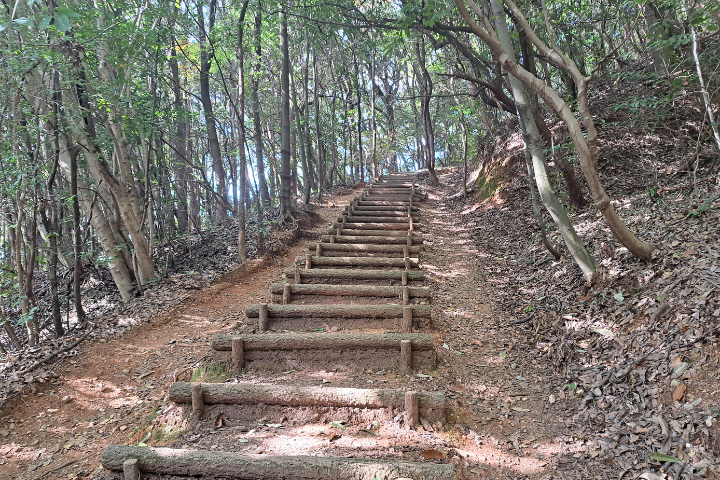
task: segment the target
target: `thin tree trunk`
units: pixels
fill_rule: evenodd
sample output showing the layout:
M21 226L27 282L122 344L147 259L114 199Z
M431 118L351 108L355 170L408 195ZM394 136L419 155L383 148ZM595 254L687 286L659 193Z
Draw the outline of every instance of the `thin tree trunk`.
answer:
M686 1L684 0L683 3L683 7L691 33L692 39L692 54L698 78L698 82L700 87L700 96L704 105L718 150L720 151L720 135L715 118L711 101L704 79L700 61L698 54L698 48L697 35Z
M238 22L238 46L236 52L236 57L238 61L238 116L237 120L238 136L238 145L239 167L238 178L239 188L237 194L238 200L237 204L238 226L238 258L239 264L247 259L246 224L246 213L245 198L247 190L247 161L245 151L246 136L245 123L245 83L244 60L244 22L249 0L244 0Z
M597 134L592 117L589 111L588 88L590 78L583 75L572 61L555 47L551 49L535 35L529 24L512 0L503 1L515 16L532 42L543 56L555 66L570 73L577 87L578 107L586 132L581 127L580 123L566 103L556 92L512 60L498 40L481 26L471 17L462 0L454 0L466 22L488 47L496 61L515 78L539 95L543 100L566 124L575 145L583 172L593 197L594 202L613 234L633 255L646 260L650 259L655 246L636 238L620 218L612 205L609 197L600 182L596 167L598 157ZM480 18L484 18L484 13L471 1L470 6ZM552 40L552 32L548 33Z
M439 181L435 172L435 142L433 124L430 112L430 99L432 98L433 86L432 80L427 69L426 60L424 38L421 36L416 44L416 52L418 59L418 64L416 74L420 90L421 100L422 119L424 132L425 146L425 165L430 175L430 185L439 185Z
M296 150L298 150L300 155L301 165L303 172L303 202L306 206L309 202L310 196L309 184L308 180L310 175L306 154L306 150L304 146L304 141L305 137L302 123L303 123L297 101L297 95L294 78L291 75L292 100L295 112L297 146Z
M280 218L283 222L292 215L291 194L291 174L290 151L290 83L288 35L286 5L280 5L280 20L281 66L281 175L280 198Z
M2 324L4 329L10 340L17 350L22 350L23 346L22 342L18 337L6 315L6 310L4 302L4 297L0 295L0 312Z
M83 270L82 263L81 226L81 222L78 191L78 179L77 150L73 149L70 153L70 179L72 199L73 223L73 236L74 256L73 279L73 287L74 303L78 323L84 323L87 319L82 304L81 286Z
M318 156L317 171L318 184L317 182L318 194L318 201L322 202L323 189L325 181L325 165L324 150L320 120L319 80L318 78L317 59L316 51L313 51L313 79L314 85L313 90L314 100L316 140Z
M254 140L258 181L258 185L263 206L268 207L270 203L263 153L262 130L259 99L259 84L262 71L262 40L261 36L262 20L261 5L260 3L254 17L254 32L253 30L255 55L254 72L251 82L251 100L253 108Z
M372 145L372 155L371 153L373 169L373 181L377 181L379 177L377 155L377 133L376 110L376 90L375 86L376 68L375 52L373 47L371 54L371 77L370 82L371 94L370 107L371 111ZM372 40L372 31L371 33L371 42Z
M361 101L360 78L357 57L353 49L353 55L355 86L357 97L357 123L358 145L358 156L357 175L359 182L364 183L366 176L364 168L364 159L362 139L362 130L363 118L361 105Z
M210 0L208 26L208 31L205 27L204 2L197 2L197 8L199 31L200 55L200 66L199 79L201 100L208 138L208 143L212 159L212 170L216 178L219 195L222 200L217 202L217 206L214 209L216 221L221 221L226 218L226 209L225 205L229 205L227 194L227 180L217 130L210 91L210 81L209 77L212 55L212 47L208 41L208 35L213 30L217 5L217 0Z
M530 150L528 149L526 144L524 151L524 156L526 161L526 165L528 173L528 179L532 205L538 226L540 230L541 242L557 261L562 257L552 245L547 237L546 230L543 217L537 201L534 182L535 177Z

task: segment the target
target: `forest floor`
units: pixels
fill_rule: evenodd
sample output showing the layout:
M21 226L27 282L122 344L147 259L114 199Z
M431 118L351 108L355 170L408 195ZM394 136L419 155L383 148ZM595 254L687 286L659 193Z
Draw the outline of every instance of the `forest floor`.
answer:
M481 156L466 200L462 196L460 172L441 175L441 187L431 188L422 208L426 248L419 259L432 293L431 305L439 368L409 378L418 390L445 390L448 401L446 426L403 433L390 422L377 429L350 422L338 428L324 414L310 418L312 428L286 420L286 411L256 411L252 426L224 422L197 432L186 430L181 408L167 402L167 389L174 379L230 380L229 372L215 372L208 342L214 333L242 330L244 306L270 299L268 288L306 247L304 242L218 278L212 272L233 263L228 248L235 235L220 231L211 235L231 238L230 243L200 236L184 247L191 255L179 261L180 271L123 310L103 315L87 342L25 376L7 374L45 354L41 350L4 363L0 389L0 478L30 480L45 478L80 479L103 476L98 461L105 445L127 443L272 453L368 456L423 461L422 448L436 450L455 465L462 479L602 479L688 480L720 478L720 346L720 180L716 152L697 148L697 112L687 105L652 127L614 107L618 100L646 88L630 83L608 88L593 99L600 136L600 174L618 212L635 234L659 247L650 262L639 261L615 241L598 212L590 206L570 213L578 233L601 267L591 285L566 255L557 262L542 247L529 199L518 133L497 134ZM353 377L335 371L283 373L291 383L358 387L407 385L408 379L385 371L366 370ZM306 225L304 237L315 241L325 226L354 195L356 191L329 200ZM561 253L565 250L551 222L547 234ZM268 380L262 374L244 373L249 381ZM212 264L202 263L197 251L208 251ZM562 197L562 179L550 168Z
M702 177L692 196L682 181L669 191L673 199L653 209L634 197L637 208L650 208L652 220L633 224L663 249L651 264L636 262L618 247L603 259L600 240L610 241L591 213L579 227L604 266L594 285L585 284L575 267L565 259L555 263L540 247L522 186L507 184L502 196L462 199L456 174L441 175L442 186L431 190L423 208L425 247L421 260L431 292L438 369L412 377L419 390L445 390L449 398L445 428L422 428L409 445L394 441L390 424L371 436L365 427L347 424L341 433L326 416L315 420L314 440L294 443L293 436L311 428L287 422L282 412L259 412L251 430L223 422L200 433L183 430L182 409L166 401L167 390L174 378L190 376L198 367L211 366L209 343L212 334L238 330L244 305L269 299L268 284L281 279L283 272L305 248L305 242L251 270L232 271L170 311L117 337L94 342L56 368L48 382L34 383L4 403L0 415L0 477L33 480L44 478L82 479L97 475L101 450L110 443L142 443L214 449L273 454L337 454L422 460L421 449L432 448L456 465L461 478L515 479L640 478L648 480L718 478L714 467L719 448L716 422L720 387L714 338L719 325L717 229L720 215L715 203L700 212L697 199L710 198L719 189L713 177ZM367 371L350 379L326 370L300 379L301 373L285 372L293 380L352 387L374 382L388 387L407 381L385 371ZM340 208L333 206L317 211L328 222ZM322 221L307 233L314 240L327 222ZM355 193L332 200L342 207Z
M270 281L276 280L306 246L302 240L279 256L270 254L261 260L254 260L222 276L210 285L187 294L181 284L174 287L182 293L166 294L170 300L178 296L188 297L177 306L163 310L152 297L146 301L154 316L146 323L138 322L126 313L116 320L121 332L112 328L83 343L60 362L49 364L37 379L6 400L0 410L0 479L87 478L97 471L101 453L108 444L140 443L150 423L167 404L167 390L175 377L206 363L211 336L242 321L244 306L267 296ZM340 210L334 202L342 203L351 200L356 192L328 199L323 206L314 209L310 224L300 226L302 237L316 239L326 223L323 219L332 219ZM141 299L137 309L143 309Z

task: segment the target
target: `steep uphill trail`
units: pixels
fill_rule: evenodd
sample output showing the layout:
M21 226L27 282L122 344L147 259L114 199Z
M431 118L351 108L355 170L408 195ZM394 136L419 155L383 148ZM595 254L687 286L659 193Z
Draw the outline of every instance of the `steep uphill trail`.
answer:
M354 199L322 235L269 290L275 294L271 300L246 306L243 323L212 337L214 368L233 369L228 376L199 381L186 377L170 386L168 412L174 412L186 426L177 438L165 445L112 445L104 450L101 464L108 470L105 479L136 479L138 470L161 479L194 477L254 480L333 480L340 477L357 480L395 480L401 478L436 480L455 478L453 464L458 457L448 450L444 437L445 393L434 386L435 348L430 322L429 291L423 284L424 274L417 255L422 251L424 225L421 203L426 196L418 189L416 173L385 175Z
M235 324L242 315L239 306L268 299L268 284L294 263L295 256L307 248L302 240L283 257L254 261L222 277L210 287L198 292L178 307L151 322L129 330L121 336L107 341L81 343L79 354L58 364L51 381L33 384L7 401L0 411L0 479L33 480L43 478L86 479L98 470L100 456L104 448L111 443L137 443L143 440L149 423L159 414L173 377L200 365L210 352L210 340L213 334ZM327 206L315 212L330 222L341 209L331 202ZM321 233L327 223L323 222L305 233L313 238ZM344 204L354 196L354 192L331 199L339 204ZM120 319L131 324L133 319Z

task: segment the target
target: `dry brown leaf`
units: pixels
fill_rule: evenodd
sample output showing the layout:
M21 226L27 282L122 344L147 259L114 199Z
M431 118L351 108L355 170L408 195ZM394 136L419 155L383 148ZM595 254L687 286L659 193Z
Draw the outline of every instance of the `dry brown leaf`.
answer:
M218 414L214 422L214 428L217 429L222 427L223 425L223 419L225 415L224 413L219 413L221 414Z
M443 453L437 450L433 449L422 450L421 455L425 458L439 460L440 460L444 457Z
M673 399L676 401L680 401L683 397L685 393L687 387L685 383L680 383L676 388L673 393Z

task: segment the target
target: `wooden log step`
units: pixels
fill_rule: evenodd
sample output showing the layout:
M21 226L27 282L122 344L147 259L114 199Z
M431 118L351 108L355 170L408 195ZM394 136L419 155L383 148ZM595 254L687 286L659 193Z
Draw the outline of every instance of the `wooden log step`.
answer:
M324 244L328 243L343 244L351 244L355 243L362 244L372 244L395 245L407 245L407 236L364 236L332 235L322 235L321 240ZM417 240L413 243L421 244L423 240Z
M402 214L406 214L408 206L399 205L395 206L391 205L363 205L357 204L354 208L354 212L394 212ZM419 208L413 205L412 210L414 212L419 212ZM362 203L367 203L365 202L359 202Z
M295 305L272 304L262 304L267 306L267 312L268 318L399 318L403 317L403 310L408 306L400 305ZM413 318L430 318L431 313L429 305L411 305ZM246 307L245 313L248 318L258 318L260 314L261 304L251 304Z
M390 280L388 281L402 280L403 276L406 274L409 281L422 281L424 278L424 271L378 270L342 269L298 269L288 268L285 271L286 278L293 279L296 272L300 275L301 281L309 280L324 279L346 280L350 281L357 280Z
M401 187L383 186L378 187L372 187L365 191L367 194L372 195L380 194L381 195L409 195L411 194L416 196L419 198L423 196L418 190L414 190L410 187Z
M340 235L353 236L375 236L398 237L407 238L407 231L397 230L372 230L341 228L340 229ZM421 234L416 233L412 235L412 243L414 244L423 242L423 238ZM329 232L330 235L335 234L337 235L338 228L335 228Z
M290 285L290 295L332 295L355 296L384 297L389 298L396 297L401 298L405 289L401 286L350 285L310 284L285 284L277 283L271 285L271 293L280 295L284 292L285 285ZM410 286L408 289L408 294L410 298L426 298L430 297L430 291L428 287L416 287Z
M341 216L337 217L337 222L342 222L344 218L347 223L399 223L408 224L408 215L403 216L367 216L359 215L357 216L353 214L349 216ZM413 222L418 226L419 217L417 216L413 216Z
M419 196L423 196L423 194L418 187L413 188L411 184L375 184L370 186L363 189L362 193L380 193L387 194L385 193L394 194L394 193L401 194L411 194Z
M370 193L359 198L358 201L380 201L403 202L408 202L409 206L409 195L393 194L380 194ZM418 196L413 196L413 203L419 203L424 200L424 197Z
M219 383L202 383L201 388L204 405L258 404L292 406L316 406L366 408L403 408L405 401L405 392L400 390L378 389L366 389L279 385L239 384ZM441 391L435 392L417 392L420 411L427 410L443 410L445 405L445 394ZM176 403L191 403L192 398L191 391L193 383L185 382L174 382L169 389L169 400Z
M407 218L408 216L407 209L402 209L394 210L378 211L374 211L358 210L356 206L351 213L347 207L345 211L354 216L372 217ZM413 221L419 221L420 215L413 213Z
M372 184L369 188L377 186L406 187L410 187L415 186L416 189L420 188L418 183L412 179L396 179L398 180L384 181L379 181Z
M371 188L363 191L360 195L365 197L372 196L376 196L380 197L384 196L393 197L401 197L408 198L411 194L415 201L420 201L426 198L424 194L417 190L414 192L410 189L404 190L406 189L378 188Z
M329 252L348 252L371 253L396 253L403 254L406 248L410 254L417 256L420 252L420 246L416 245L409 246L405 245L383 245L359 243L358 244L340 243L320 243L323 255ZM309 251L316 252L318 243L312 242L308 244Z
M403 462L391 460L365 459L357 459L342 457L296 456L263 455L199 450L111 445L104 450L101 461L102 466L108 470L122 472L124 462L131 459L137 459L140 472L160 475L186 475L207 478L226 478L236 480L275 480L282 479L323 480L337 480L342 479L365 480L410 478L417 480L450 480L454 478L453 466L449 464Z
M347 222L345 223L333 223L333 228L359 229L364 230L400 230L407 232L409 228L409 222L399 223L374 223L370 222L366 223L357 223Z
M292 333L288 334L250 334L236 335L222 334L214 335L212 341L212 349L219 351L232 351L232 342L235 337L243 340L243 349L245 353L256 351L265 351L326 350L363 349L387 349L400 351L400 345L402 341L409 341L413 351L433 351L433 339L431 334L410 333L406 334L399 333L377 334L355 333Z
M405 268L405 263L404 258L380 257L343 257L311 256L311 266L361 266L384 267L392 267ZM410 258L410 268L419 268L419 258ZM304 264L307 257L296 257L296 264Z
M357 205L361 207L372 206L390 206L395 207L406 206L404 207L410 206L409 201L405 200L388 200L372 199L366 200L360 199L356 199ZM412 206L415 207L415 205Z

